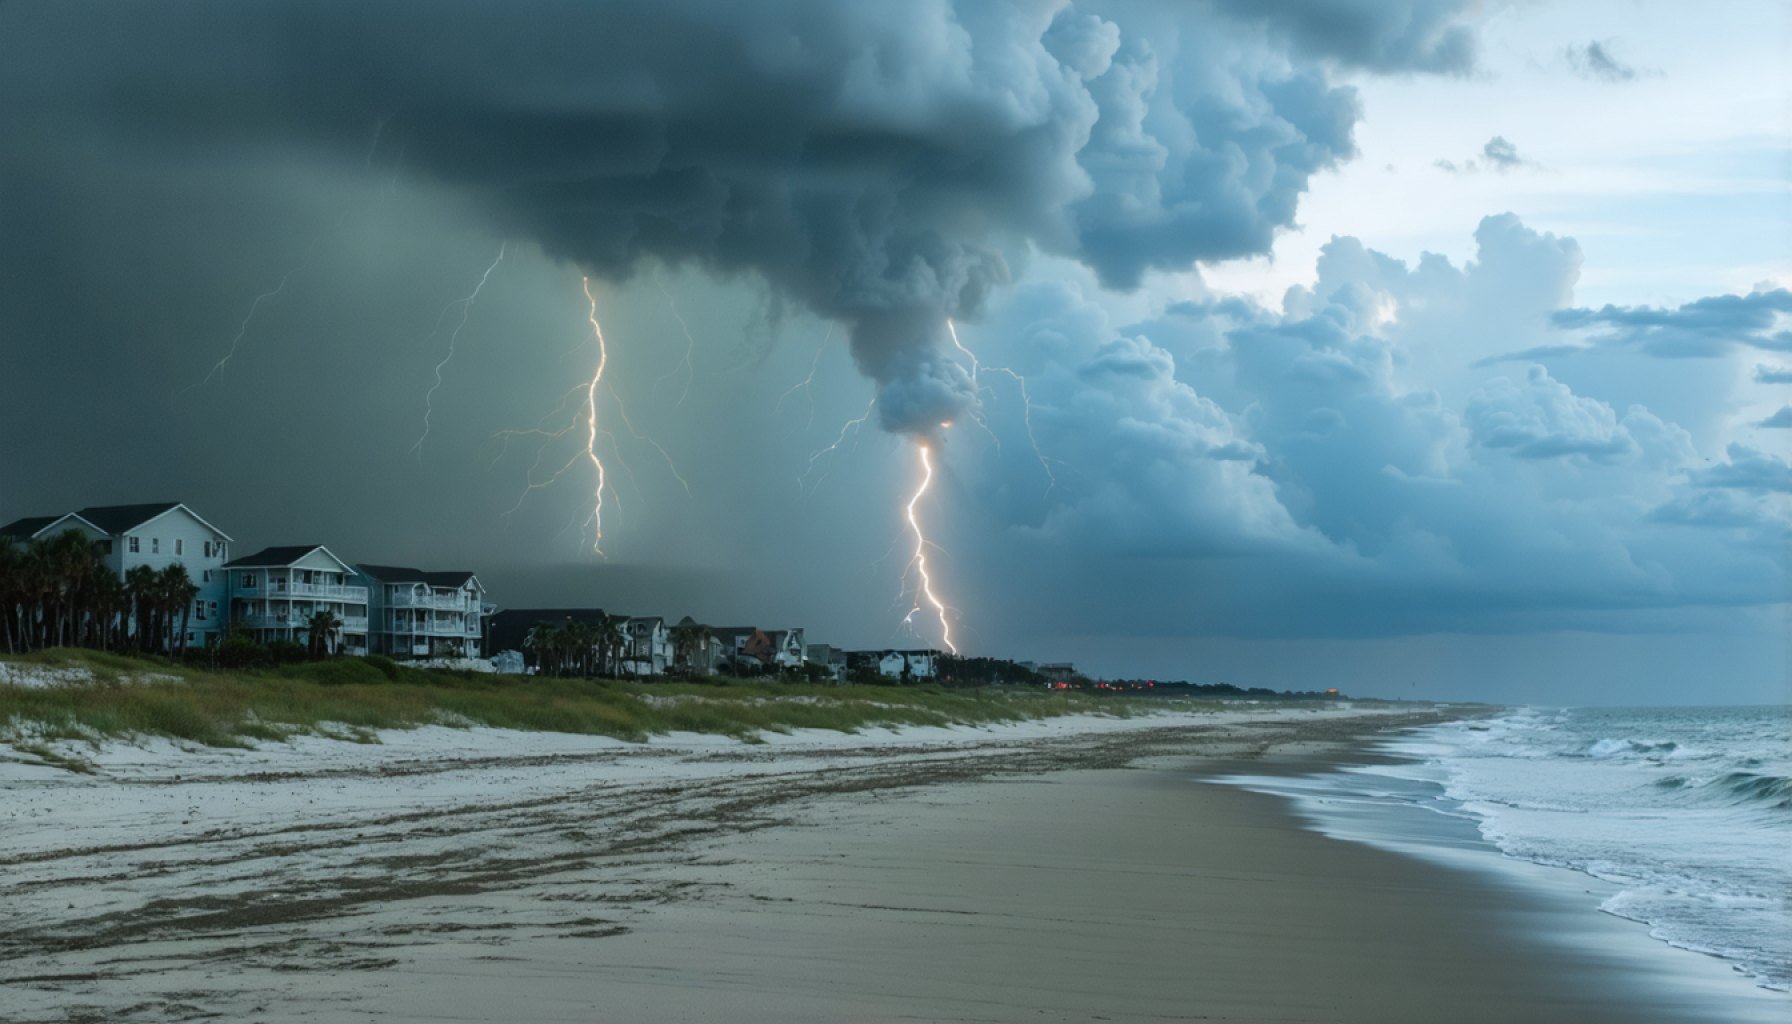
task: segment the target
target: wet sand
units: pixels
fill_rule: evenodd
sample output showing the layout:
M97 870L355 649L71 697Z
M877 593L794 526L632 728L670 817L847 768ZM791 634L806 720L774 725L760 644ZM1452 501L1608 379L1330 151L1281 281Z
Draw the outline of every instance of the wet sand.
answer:
M235 1018L262 1021L872 1021L1629 1022L1726 1021L1705 992L1654 976L1638 926L1560 907L1508 885L1307 832L1277 798L1196 780L1201 772L1292 767L1390 721L1291 716L1253 723L1182 727L942 750L702 755L711 776L658 786L589 788L431 815L351 822L301 856L249 848L233 878L255 880L250 892L203 886L57 932L15 937L0 964L0 1008L32 1021ZM308 841L297 825L276 837L283 847ZM104 885L147 884L119 874Z

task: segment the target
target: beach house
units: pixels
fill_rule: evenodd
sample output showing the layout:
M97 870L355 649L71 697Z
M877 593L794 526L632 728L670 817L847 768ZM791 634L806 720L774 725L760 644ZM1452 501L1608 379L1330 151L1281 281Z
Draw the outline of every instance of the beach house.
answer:
M368 588L369 650L399 659L481 657L483 649L483 620L496 609L484 602L485 590L474 573L467 571L426 571L413 568L359 563L354 584Z
M624 672L637 676L662 676L672 665L673 656L670 632L662 616L645 616L629 618L624 627L628 639L622 665Z
M268 548L227 562L230 623L260 642L285 641L308 644L313 615L327 611L339 625L325 640L329 652L356 655L368 654L370 588L356 581L356 570L320 544Z
M0 527L0 533L23 543L73 530L81 533L99 544L105 565L123 582L132 570L143 566L158 572L173 564L184 567L192 584L199 588L188 618L185 640L190 647L211 645L223 634L228 595L223 571L231 538L180 502L163 502L146 504L91 506L66 514L24 518Z

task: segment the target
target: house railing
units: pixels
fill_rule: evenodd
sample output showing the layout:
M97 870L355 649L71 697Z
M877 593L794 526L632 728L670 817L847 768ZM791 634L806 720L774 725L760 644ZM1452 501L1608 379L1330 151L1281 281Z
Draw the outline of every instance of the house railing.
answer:
M393 607L422 608L456 611L465 611L469 609L469 601L462 596L432 595L419 596L411 593L401 592L393 597L390 603Z
M307 624L306 620L296 615L254 614L237 615L234 619L235 624L258 629L278 629L302 627Z
M361 586L347 585L323 584L289 583L283 588L276 585L269 587L270 596L283 596L322 598L365 604L369 597L369 589Z

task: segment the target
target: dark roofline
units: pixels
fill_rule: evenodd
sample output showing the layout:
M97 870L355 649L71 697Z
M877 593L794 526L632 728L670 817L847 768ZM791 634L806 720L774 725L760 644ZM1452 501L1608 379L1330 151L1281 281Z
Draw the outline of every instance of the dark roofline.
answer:
M248 555L227 562L224 568L286 567L315 551L320 550L353 573L355 568L321 544L302 545L270 546Z

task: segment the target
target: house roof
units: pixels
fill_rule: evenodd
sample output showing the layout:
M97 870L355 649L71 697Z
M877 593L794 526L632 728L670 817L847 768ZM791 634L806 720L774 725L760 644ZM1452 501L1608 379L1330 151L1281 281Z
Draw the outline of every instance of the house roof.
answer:
M354 567L373 579L386 583L424 583L434 587L459 587L476 577L471 571L425 571L413 568L357 563Z
M44 528L64 517L60 516L40 516L20 518L0 528L0 536L12 537L18 540L29 540Z
M315 551L321 551L343 566L345 570L353 568L322 545L313 544L309 545L279 546L268 547L249 555L234 559L226 563L226 568L245 567L285 567L293 564Z
M90 506L77 511L77 515L107 533L116 536L132 530L176 509L182 509L203 525L228 541L233 539L181 502L159 502L141 504L106 506Z

